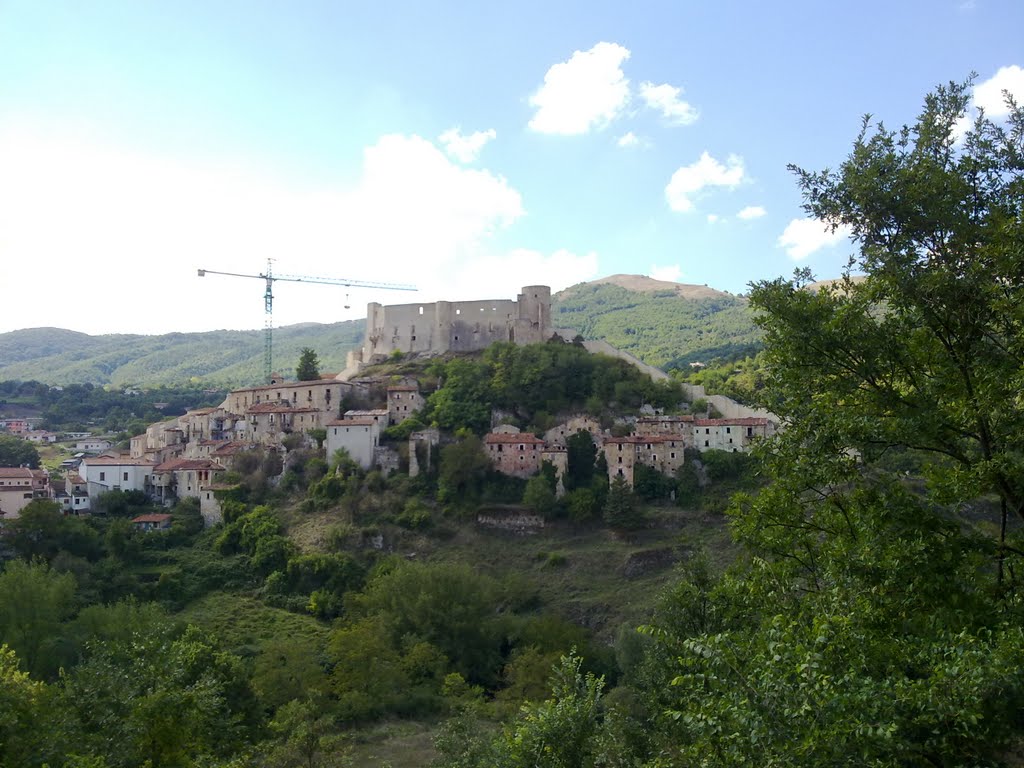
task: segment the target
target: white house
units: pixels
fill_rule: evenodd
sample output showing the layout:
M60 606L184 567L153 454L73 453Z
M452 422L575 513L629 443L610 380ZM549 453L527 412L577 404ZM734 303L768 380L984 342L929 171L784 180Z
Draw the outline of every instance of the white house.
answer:
M109 439L94 437L86 437L75 442L75 450L94 453L100 453L111 448L112 443Z
M79 474L85 482L88 495L93 498L102 493L114 490L126 491L131 490L149 492L155 462L123 456L109 456L85 457L79 467Z
M328 458L332 457L338 449L345 449L351 458L365 469L372 468L374 461L374 449L378 446L382 420L386 423L387 415L384 411L384 418L379 420L371 417L341 419L329 421L326 427L327 434L326 447Z

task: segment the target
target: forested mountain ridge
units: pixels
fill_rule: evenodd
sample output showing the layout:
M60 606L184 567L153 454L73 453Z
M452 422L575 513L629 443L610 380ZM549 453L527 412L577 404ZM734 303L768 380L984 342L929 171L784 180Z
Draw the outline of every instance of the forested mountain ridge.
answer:
M216 387L231 387L261 381L263 373L264 334L262 330L224 330L196 333L175 333L159 335L116 334L95 336L57 328L32 328L0 334L0 380L34 380L49 384L88 383L121 386L138 385L151 386L200 383ZM301 324L277 328L274 332L274 366L284 372L294 367L304 346L316 348L323 371L339 371L344 369L346 353L360 344L363 336L364 320L326 324Z
M264 340L263 330L219 331L155 335L117 334L95 336L58 328L32 328L0 334L0 380L34 380L49 384L92 383L98 385L131 386L199 384L215 387L231 387L254 383L262 379ZM638 275L617 275L575 285L552 297L552 326L577 332L588 339L603 339L655 366L666 368L686 366L689 362L738 357L758 349L760 343L745 299L710 288L656 280ZM316 350L324 371L342 371L347 352L361 344L365 323L364 319L330 324L301 324L274 329L274 367L285 375L296 365L303 346Z

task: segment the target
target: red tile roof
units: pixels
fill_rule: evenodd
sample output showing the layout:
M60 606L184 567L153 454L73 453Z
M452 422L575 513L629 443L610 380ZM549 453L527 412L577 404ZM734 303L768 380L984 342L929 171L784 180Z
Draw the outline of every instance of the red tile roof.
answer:
M16 467L12 468L4 467L0 467L0 478L5 478L14 479L18 478L31 479L33 476L32 470L24 467Z
M327 426L372 426L378 424L379 422L372 418L356 418L351 418L337 419L327 422Z
M532 445L544 445L546 441L537 437L531 433L488 433L484 438L485 444L513 444L520 443Z
M134 518L129 522L134 523L164 523L172 520L172 515L168 514L144 514Z
M165 472L191 470L204 470L221 471L225 469L222 465L209 459L177 459L164 462L154 467L154 472Z
M298 413L317 412L317 409L301 407L296 407L287 402L288 401L278 401L258 403L248 407L247 412L251 414L268 413Z
M137 459L126 457L98 456L100 457L83 458L82 463L88 466L155 466L155 462L142 459Z
M744 417L740 418L695 419L694 425L698 426L708 427L713 426L767 426L769 422L768 418L754 417Z

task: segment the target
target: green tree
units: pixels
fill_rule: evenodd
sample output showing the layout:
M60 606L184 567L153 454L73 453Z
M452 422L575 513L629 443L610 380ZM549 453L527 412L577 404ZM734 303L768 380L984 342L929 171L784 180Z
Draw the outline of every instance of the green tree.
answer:
M563 656L552 672L551 698L542 702L525 706L517 719L505 732L499 742L499 751L504 758L497 764L513 766L534 766L538 768L584 768L599 765L606 746L602 737L602 699L604 679L582 671L582 659L576 655Z
M71 614L75 592L75 579L69 574L59 574L42 562L27 563L15 560L8 563L0 576L0 642L6 643L17 655L29 673L39 680L56 672L66 654L61 624Z
M0 467L18 467L25 466L38 469L40 460L38 451L34 445L28 441L12 435L0 434Z
M523 504L533 510L539 515L547 518L553 514L557 506L556 496L547 477L542 474L538 474L527 481L522 500Z
M0 766L41 766L49 760L59 759L62 755L61 735L51 706L52 692L45 684L33 680L19 668L19 662L13 650L0 643Z
M301 349L299 361L296 370L296 378L300 381L314 381L320 378L320 362L317 353L311 348L305 347Z
M603 512L604 520L610 527L623 530L630 530L640 527L643 523L643 513L638 509L635 496L632 490L621 476L617 476L611 483L604 503Z
M593 480L598 449L591 435L585 431L581 430L568 438L566 442L567 452L567 469L565 479L565 486L567 491L571 491L577 488L588 488Z
M77 747L84 754L104 758L111 768L150 764L155 768L196 764L197 760L229 756L252 741L259 723L258 707L240 658L219 650L211 637L191 625L183 631L169 624L146 634L136 634L128 641L92 645L90 654L66 679L58 704L65 713Z
M438 497L440 501L460 506L469 505L479 499L491 464L484 450L481 440L470 433L457 442L446 446L441 449L438 485Z

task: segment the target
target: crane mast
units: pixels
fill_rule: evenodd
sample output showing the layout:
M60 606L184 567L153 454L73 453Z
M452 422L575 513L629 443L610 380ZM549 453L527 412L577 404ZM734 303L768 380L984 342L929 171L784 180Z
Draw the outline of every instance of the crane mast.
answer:
M388 290L415 291L415 286L406 284L375 282L337 278L295 275L274 275L272 269L272 259L268 259L267 272L256 275L204 269L198 269L198 276L203 277L209 274L265 280L264 307L265 312L264 337L264 377L266 383L270 383L273 370L273 282L278 281L324 284L356 288L372 288Z

